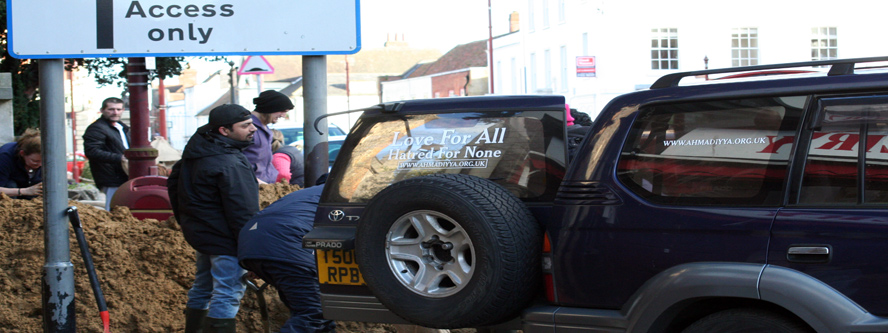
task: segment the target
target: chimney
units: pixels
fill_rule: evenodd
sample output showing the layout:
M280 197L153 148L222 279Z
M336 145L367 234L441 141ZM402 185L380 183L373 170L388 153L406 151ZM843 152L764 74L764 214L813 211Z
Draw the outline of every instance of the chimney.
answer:
M179 79L180 84L184 87L194 87L197 83L197 70L193 69L190 66L183 70L182 69Z
M517 11L513 11L509 16L510 26L509 32L512 33L520 30L519 18L519 14Z
M394 40L392 40L392 36L391 35L387 35L387 40L385 44L384 43L384 47L405 47L409 46L405 39L404 34L405 33L400 33L400 37L398 33L392 33Z

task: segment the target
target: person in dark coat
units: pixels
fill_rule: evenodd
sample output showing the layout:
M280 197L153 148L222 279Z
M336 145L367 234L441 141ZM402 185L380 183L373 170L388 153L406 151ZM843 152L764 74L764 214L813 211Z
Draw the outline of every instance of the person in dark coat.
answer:
M174 215L180 225L186 241L196 250L196 271L195 280L187 295L185 332L235 332L235 318L246 287L241 278L246 272L237 263L238 235L241 229L254 214L259 211L258 184L251 166L242 151L251 144L255 130L248 110L238 105L226 104L214 108L210 113L208 124L199 128L186 145L181 160L174 165L167 184Z
M288 307L291 316L280 329L281 333L296 332L305 333L334 331L335 322L323 318L314 252L301 247L303 236L313 228L314 217L323 187L319 185L296 191L276 201L254 216L240 232L238 248L238 258L242 266L276 288L281 301Z
M119 186L130 179L123 167L127 161L123 152L129 148L129 127L120 121L124 108L124 100L112 97L103 101L101 111L101 117L87 127L83 135L83 142L85 154L88 160L95 184L106 196L105 210L110 210L110 204L111 198Z
M22 199L30 199L42 193L42 150L40 132L34 129L27 129L16 142L11 142L0 146L0 192L4 193L11 197Z

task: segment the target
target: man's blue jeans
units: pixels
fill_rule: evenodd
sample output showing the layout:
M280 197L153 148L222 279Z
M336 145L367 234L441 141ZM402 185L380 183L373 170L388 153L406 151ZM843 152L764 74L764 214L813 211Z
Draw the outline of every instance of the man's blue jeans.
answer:
M110 203L113 196L119 187L102 187L101 190L105 195L106 198L105 203L105 210L110 211L112 207Z
M220 319L235 318L240 306L240 302L247 287L241 278L247 271L239 267L237 256L217 255L207 255L196 251L196 264L197 270L194 283L188 293L188 300L186 307L194 309L209 309L207 317Z

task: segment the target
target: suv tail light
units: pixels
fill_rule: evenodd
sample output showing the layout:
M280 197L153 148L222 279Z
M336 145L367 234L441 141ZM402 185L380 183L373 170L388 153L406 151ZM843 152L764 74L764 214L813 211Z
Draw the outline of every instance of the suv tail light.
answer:
M553 303L556 302L554 281L552 273L553 263L551 252L551 245L548 232L544 236L541 263L542 265L543 279L546 297L548 301Z

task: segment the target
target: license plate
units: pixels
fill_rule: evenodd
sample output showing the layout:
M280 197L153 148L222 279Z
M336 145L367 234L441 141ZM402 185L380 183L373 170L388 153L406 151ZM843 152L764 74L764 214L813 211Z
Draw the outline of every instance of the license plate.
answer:
M319 283L324 284L349 285L364 285L365 283L360 273L355 257L354 250L317 250L316 253L318 265L318 271Z

